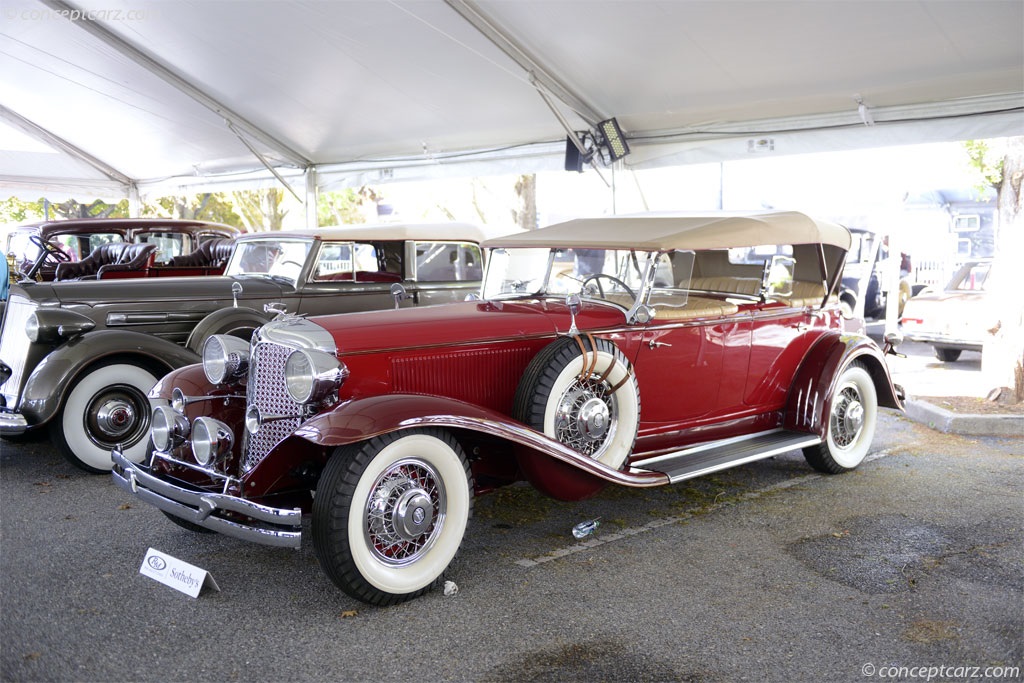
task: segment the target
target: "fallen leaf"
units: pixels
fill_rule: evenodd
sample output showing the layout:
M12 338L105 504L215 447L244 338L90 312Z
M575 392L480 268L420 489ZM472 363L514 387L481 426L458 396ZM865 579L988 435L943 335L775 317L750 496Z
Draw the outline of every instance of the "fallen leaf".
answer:
M128 503L124 503L117 507L118 510L126 510L131 509L131 505Z
M346 610L341 612L341 618L355 618L358 614L358 610Z

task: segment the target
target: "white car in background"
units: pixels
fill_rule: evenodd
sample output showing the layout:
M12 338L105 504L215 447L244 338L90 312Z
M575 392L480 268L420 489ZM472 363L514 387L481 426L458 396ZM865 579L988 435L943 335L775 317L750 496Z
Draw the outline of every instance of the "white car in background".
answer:
M992 258L967 261L955 274L943 289L927 288L909 300L904 309L901 320L903 335L908 340L932 344L936 358L944 362L955 362L964 350L981 352L983 344L996 322L989 300L989 287L991 280Z

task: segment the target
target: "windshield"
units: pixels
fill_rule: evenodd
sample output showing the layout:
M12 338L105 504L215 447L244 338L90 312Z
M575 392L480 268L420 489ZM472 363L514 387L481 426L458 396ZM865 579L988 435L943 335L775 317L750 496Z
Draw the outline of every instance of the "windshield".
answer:
M312 244L310 240L283 240L276 238L265 239L241 241L237 245L225 270L225 276L256 276L279 277L296 283Z
M605 300L629 308L633 306L636 296L640 294L642 278L646 270L649 253L628 250L584 249L550 249L524 248L520 249L496 249L491 252L483 292L485 299L498 299L529 296L555 296L562 298L569 294L577 293L586 299Z

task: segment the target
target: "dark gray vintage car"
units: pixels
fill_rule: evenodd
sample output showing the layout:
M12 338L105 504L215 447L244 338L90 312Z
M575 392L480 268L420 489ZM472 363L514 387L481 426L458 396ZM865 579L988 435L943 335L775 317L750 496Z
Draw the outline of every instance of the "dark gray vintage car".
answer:
M211 334L229 334L245 338L279 312L315 315L457 301L479 291L482 272L481 230L473 225L456 224L406 225L405 224L249 234L238 239L224 276L151 278L70 282L23 282L12 286L0 340L0 436L7 437L47 427L54 442L71 462L91 472L110 471L112 447L119 446L135 462L146 456L151 409L146 395L157 379L172 369L199 361L203 342Z

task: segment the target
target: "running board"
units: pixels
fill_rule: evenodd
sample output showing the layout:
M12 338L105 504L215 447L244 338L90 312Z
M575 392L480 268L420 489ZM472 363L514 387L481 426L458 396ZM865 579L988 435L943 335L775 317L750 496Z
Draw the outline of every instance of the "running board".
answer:
M645 470L664 473L674 483L798 449L821 443L821 438L813 434L778 429L756 434L717 441L632 463L632 469Z

